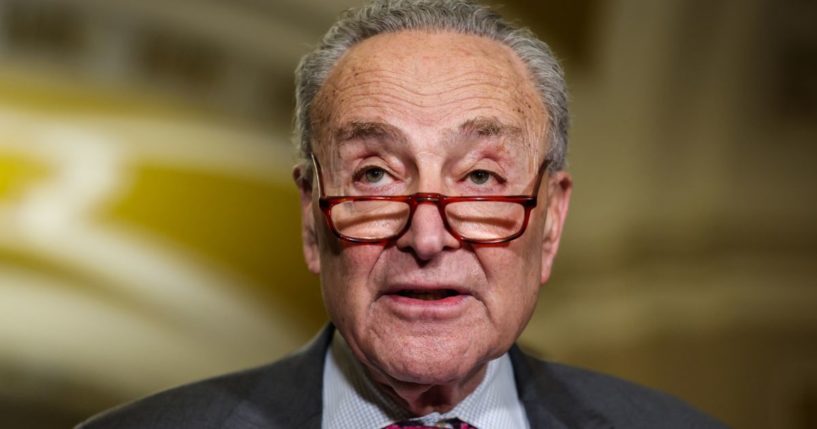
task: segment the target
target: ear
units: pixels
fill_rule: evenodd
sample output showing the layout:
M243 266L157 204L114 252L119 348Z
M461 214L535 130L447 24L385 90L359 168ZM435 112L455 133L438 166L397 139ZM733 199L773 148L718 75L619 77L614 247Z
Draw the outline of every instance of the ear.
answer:
M319 274L320 270L320 256L319 245L315 227L315 215L314 211L312 178L315 174L307 174L307 167L302 163L293 168L293 178L299 191L301 211L301 229L303 253L308 270L315 274Z
M542 268L540 282L543 284L547 282L550 276L554 260L559 246L560 240L568 210L572 187L572 180L569 174L563 171L559 171L550 175L548 182L547 215L545 223L542 245Z

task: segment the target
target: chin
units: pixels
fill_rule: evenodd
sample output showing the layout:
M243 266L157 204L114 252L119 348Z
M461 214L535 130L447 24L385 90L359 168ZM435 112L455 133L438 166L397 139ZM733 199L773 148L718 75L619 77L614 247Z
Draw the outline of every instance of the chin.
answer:
M464 380L477 371L492 358L485 350L481 351L470 342L452 342L443 338L394 338L394 342L383 348L376 347L369 361L376 369L391 378L406 383L429 385L442 385L454 383Z

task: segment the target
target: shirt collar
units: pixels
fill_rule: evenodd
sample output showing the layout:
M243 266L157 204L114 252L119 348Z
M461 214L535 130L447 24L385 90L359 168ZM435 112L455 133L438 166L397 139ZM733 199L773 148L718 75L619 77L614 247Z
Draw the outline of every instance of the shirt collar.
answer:
M523 407L518 397L511 362L507 354L489 362L483 379L473 392L447 413L432 413L426 416L414 417L377 389L367 376L361 364L352 354L341 335L336 330L332 343L327 352L324 371L323 396L323 428L345 428L349 427L372 428L381 428L397 421L413 418L421 421L425 424L432 425L441 419L457 417L479 428L511 427L518 428L525 428L529 426Z

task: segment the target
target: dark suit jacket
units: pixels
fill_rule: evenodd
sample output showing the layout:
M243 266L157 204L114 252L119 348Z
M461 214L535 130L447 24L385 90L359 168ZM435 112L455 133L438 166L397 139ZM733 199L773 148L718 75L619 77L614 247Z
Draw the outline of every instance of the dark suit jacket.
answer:
M324 360L334 329L330 326L302 350L280 361L261 367L190 384L156 394L98 415L79 425L80 429L118 428L194 429L225 428L320 429L322 414L322 389ZM699 413L671 396L604 375L537 360L525 354L515 346L510 351L519 397L523 404L532 428L722 428L721 424Z

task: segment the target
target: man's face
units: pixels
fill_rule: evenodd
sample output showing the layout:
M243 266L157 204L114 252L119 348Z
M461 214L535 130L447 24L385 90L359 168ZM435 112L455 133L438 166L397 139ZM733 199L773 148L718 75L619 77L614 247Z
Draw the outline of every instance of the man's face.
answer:
M530 195L546 150L545 129L547 114L523 64L509 48L486 38L450 33L401 32L371 37L349 50L333 69L315 101L312 113L316 156L323 168L324 195L410 194L417 192L433 192L448 195ZM484 363L503 354L518 337L533 312L540 284L546 281L557 248L570 191L570 178L563 172L546 175L525 234L504 245L482 246L459 242L447 232L434 204L420 204L407 232L389 245L354 244L338 240L329 230L317 205L316 188L301 184L304 221L304 249L309 269L320 274L325 303L331 318L358 358L377 375L409 383L444 384L465 380L480 370Z

